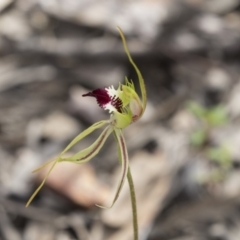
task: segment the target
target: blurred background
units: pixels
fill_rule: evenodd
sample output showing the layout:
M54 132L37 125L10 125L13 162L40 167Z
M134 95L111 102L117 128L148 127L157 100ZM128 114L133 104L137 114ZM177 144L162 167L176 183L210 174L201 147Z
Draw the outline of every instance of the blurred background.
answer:
M70 0L0 0L0 240L133 240L131 208L127 183L113 208L109 210L99 209L95 204L107 205L111 203L121 170L117 156L117 147L111 136L98 156L88 163L81 165L60 163L54 170L45 185L29 207L25 208L26 202L45 175L46 169L33 174L32 170L55 156L80 132L95 122L109 117L92 98L81 98L83 94L95 89L112 85L116 87L127 76L138 85L136 75L125 54L116 26L120 26L125 33L130 50L145 79L148 95L148 105L144 116L141 120L124 131L128 147L132 172L136 187L139 213L140 240L240 240L240 234L240 28L240 0L126 0L122 1ZM97 130L72 149L70 154L91 144L101 132Z

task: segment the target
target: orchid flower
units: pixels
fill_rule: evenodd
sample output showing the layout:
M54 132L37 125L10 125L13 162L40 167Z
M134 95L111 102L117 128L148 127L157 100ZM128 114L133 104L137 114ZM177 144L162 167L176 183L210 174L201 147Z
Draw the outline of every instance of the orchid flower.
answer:
M88 96L96 98L98 105L103 109L109 111L110 119L101 121L95 123L77 136L70 143L59 155L56 159L44 164L33 172L40 170L49 164L52 163L52 164L41 184L35 191L27 202L26 206L28 206L36 195L40 190L56 164L62 162L70 162L80 164L90 161L101 149L109 136L112 132L114 134L118 145L122 168L119 184L112 202L111 207L117 200L127 175L129 167L129 162L127 148L123 133L123 129L135 122L142 116L145 110L147 98L145 86L143 78L139 70L130 55L123 32L119 27L118 30L123 42L124 49L130 62L134 68L137 74L140 86L141 94L141 99L135 90L134 83L126 78L125 79L125 84L120 84L116 90L113 86L97 89L83 95L84 98ZM105 128L93 144L70 157L64 157L64 154L68 152L74 145L94 131L105 126Z

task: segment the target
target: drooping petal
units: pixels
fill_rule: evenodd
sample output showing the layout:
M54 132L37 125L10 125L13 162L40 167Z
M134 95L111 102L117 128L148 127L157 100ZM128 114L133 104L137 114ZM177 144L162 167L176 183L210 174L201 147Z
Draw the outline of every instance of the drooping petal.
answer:
M116 90L111 86L112 87L99 89L93 90L93 91L86 94L82 95L83 97L88 96L95 97L100 107L104 109L105 110L109 110L110 113L113 112L117 111L120 112L122 111L122 102L120 97L121 93L120 89Z
M147 101L147 96L146 89L145 85L144 80L140 71L134 62L132 58L128 49L126 41L123 33L121 29L122 28L117 27L118 30L122 39L123 44L124 48L125 51L127 55L130 62L134 68L138 76L141 91L143 106L143 108L142 115L145 110Z
M59 157L44 164L38 168L33 171L34 172L38 171L42 169L48 165L53 162L53 163L51 167L47 173L45 177L39 186L34 192L29 199L26 205L26 207L29 206L29 205L37 194L41 189L43 186L46 180L55 166L58 162L62 161L62 157L61 156L65 153L78 142L95 130L102 127L108 123L110 122L108 121L99 121L91 126L87 129L81 133L75 138L72 141L62 152L59 156ZM101 144L100 146L102 146Z
M82 150L70 157L66 158L62 158L58 161L61 162L66 161L80 164L83 163L84 163L92 159L100 150L110 134L112 133L113 129L111 125L110 125L106 127L96 141L90 146Z
M55 159L57 160L54 160L52 165L48 172L47 173L43 180L39 186L34 192L31 196L26 204L26 207L28 207L39 191L40 191L44 184L46 180L52 171L55 166L58 162L59 159Z
M110 207L106 207L98 205L96 205L102 208L111 208L114 204L118 198L121 191L124 183L127 176L128 169L129 163L128 154L125 140L121 129L115 129L114 131L118 144L120 152L119 156L120 155L122 167L121 175L117 190L115 194L114 198Z
M64 154L65 153L77 143L91 133L95 130L100 128L107 124L109 124L109 121L107 120L102 120L104 121L100 121L94 124L82 132L70 142L66 148L61 152L60 156Z

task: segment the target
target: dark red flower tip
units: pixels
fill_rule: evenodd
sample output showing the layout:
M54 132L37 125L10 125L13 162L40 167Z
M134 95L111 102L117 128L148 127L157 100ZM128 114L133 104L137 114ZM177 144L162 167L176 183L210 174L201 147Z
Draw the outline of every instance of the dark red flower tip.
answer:
M88 96L95 97L99 106L104 109L107 109L104 107L108 104L110 104L116 108L118 112L121 112L122 107L122 103L121 99L115 96L113 97L109 95L108 91L104 88L102 89L98 89L94 90L91 92L82 95L83 97Z
M109 96L107 91L104 89L95 89L97 90L93 90L93 91L86 94L81 95L84 97L87 96L95 97L100 107L103 108L104 106L105 105L112 101L111 100L110 96Z

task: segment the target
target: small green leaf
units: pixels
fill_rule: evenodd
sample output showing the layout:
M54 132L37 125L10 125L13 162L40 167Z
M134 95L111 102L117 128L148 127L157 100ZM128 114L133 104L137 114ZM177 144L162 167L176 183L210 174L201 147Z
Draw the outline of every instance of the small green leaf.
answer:
M218 106L210 109L209 109L206 116L207 121L209 125L214 126L221 126L227 123L228 120L227 115L225 108L221 105Z
M231 164L231 155L229 150L227 146L223 145L215 148L210 148L207 150L207 154L208 158L212 160L213 161L217 162L221 165L225 167L229 167Z
M196 130L190 137L190 140L192 145L197 146L199 147L203 145L207 138L207 134L205 130L203 129L198 129L200 130Z
M191 101L187 103L187 109L198 118L202 120L205 118L206 114L206 109L196 102Z

